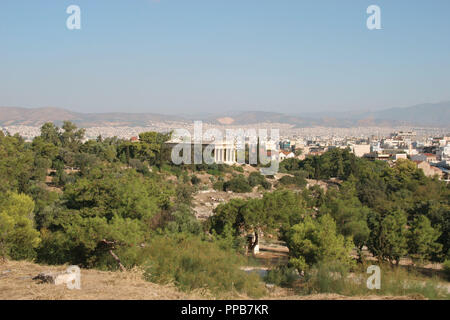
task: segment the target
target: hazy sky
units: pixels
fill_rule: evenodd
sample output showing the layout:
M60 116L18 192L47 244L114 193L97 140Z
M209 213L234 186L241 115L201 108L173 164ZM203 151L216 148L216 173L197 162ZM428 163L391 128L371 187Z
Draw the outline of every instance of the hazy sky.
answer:
M236 110L258 110L296 113L302 112L376 109L450 100L450 0L270 0L47 0L0 0L0 106L17 106L30 107L55 106L82 112L126 111L131 112L188 113ZM67 8L71 3L81 7L81 30L66 29ZM372 4L380 5L382 30L367 30L367 7Z

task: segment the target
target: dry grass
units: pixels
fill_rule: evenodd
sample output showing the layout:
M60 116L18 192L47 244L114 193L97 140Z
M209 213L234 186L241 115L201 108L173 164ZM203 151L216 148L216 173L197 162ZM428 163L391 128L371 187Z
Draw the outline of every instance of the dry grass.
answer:
M64 285L43 284L31 279L41 272L51 271L55 272L64 271L67 266L50 266L40 265L29 262L6 261L0 264L0 300L78 300L82 299L89 300L168 300L209 299L216 299L210 293L202 291L187 293L182 292L172 285L160 285L148 282L143 279L141 270L135 270L124 272L109 272L81 269L81 290L70 290ZM413 299L422 298L413 296L403 297L362 296L350 297L334 294L321 294L305 296L295 295L292 290L275 287L262 299L301 300L378 300L382 299L393 300ZM248 297L236 294L231 294L227 296L222 296L221 299L248 299Z
M142 273L137 270L125 272L109 272L81 269L81 290L71 290L63 285L56 286L51 284L44 284L31 279L41 272L54 271L64 271L67 266L58 266L58 267L39 265L28 262L7 261L6 263L0 264L0 300L12 299L17 300L28 299L37 300L41 299L50 300L75 300L79 299L98 300L130 299L149 300L190 299L204 299L208 297L197 293L187 294L178 290L173 286L164 286L151 283L142 279Z

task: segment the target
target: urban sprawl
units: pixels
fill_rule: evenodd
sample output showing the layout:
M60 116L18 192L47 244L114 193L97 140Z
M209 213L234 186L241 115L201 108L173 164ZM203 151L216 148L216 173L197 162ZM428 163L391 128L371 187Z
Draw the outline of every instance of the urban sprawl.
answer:
M346 128L316 127L296 128L291 125L272 123L260 123L246 126L240 126L240 129L279 129L280 135L280 141L277 147L278 159L281 161L287 158L295 158L303 159L309 155L320 155L334 148L349 148L357 157L366 157L370 159L387 161L392 164L399 159L409 159L415 162L417 166L422 169L427 176L435 176L444 181L450 181L450 134L447 129L410 127L393 128L387 127L358 127ZM140 133L149 131L168 132L178 128L182 128L193 131L193 123L179 122L156 122L144 127L87 127L85 140L96 139L100 136L104 138L115 137L137 141ZM1 128L3 132L22 136L25 140L30 141L40 134L40 127L22 126L10 126ZM214 128L225 132L226 129L237 129L229 125L203 124L203 130ZM235 163L236 156L226 158L226 163Z

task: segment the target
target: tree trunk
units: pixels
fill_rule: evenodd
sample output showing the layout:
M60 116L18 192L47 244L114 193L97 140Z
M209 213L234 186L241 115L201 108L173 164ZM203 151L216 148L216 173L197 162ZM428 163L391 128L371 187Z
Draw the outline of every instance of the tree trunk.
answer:
M109 252L116 262L118 263L121 270L122 271L126 271L126 269L121 262L117 255L111 250L109 250Z
M257 229L254 233L254 237L252 242L250 243L249 248L249 250L253 253L251 254L255 254L259 253L259 232Z

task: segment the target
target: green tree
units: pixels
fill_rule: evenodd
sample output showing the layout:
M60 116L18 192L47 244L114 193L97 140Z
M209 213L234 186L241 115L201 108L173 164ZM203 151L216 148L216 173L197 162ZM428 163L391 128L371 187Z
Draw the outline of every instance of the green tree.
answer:
M307 271L314 265L321 263L337 263L349 267L352 263L350 255L353 245L351 237L347 238L337 233L336 223L330 215L324 215L315 220L308 216L300 223L295 225L288 231L286 239L290 257L290 262L299 272L303 271Z
M33 153L21 137L17 135L13 136L5 135L0 130L0 191L5 192L10 191L27 192L33 181L34 176L36 175L35 168L35 158Z
M39 233L33 226L33 216L34 202L28 195L13 193L8 193L0 202L0 256L7 257L18 260L25 259L31 259L35 257L35 249L40 242Z
M356 178L350 178L342 184L339 190L330 189L326 195L325 203L320 208L320 214L328 213L333 217L337 224L337 228L339 233L347 237L351 236L357 248L361 258L361 254L363 246L366 245L370 231L367 225L367 217L370 211L368 207L363 206L357 197L356 184Z
M61 135L60 128L56 126L52 123L51 122L47 122L42 126L40 130L41 132L40 138L45 142L51 144L55 146L60 146L61 144Z
M399 210L395 210L391 213L383 214L373 211L369 213L368 220L368 224L370 231L368 242L368 248L370 252L380 260L386 260L393 264L394 262L398 265L401 257L405 256L407 252L407 231L406 226L407 220L405 212Z
M440 254L442 250L442 244L438 243L437 240L440 236L440 232L432 227L430 221L427 217L423 216L419 216L414 219L411 225L408 235L408 251L411 257L415 261L422 262Z
M73 151L78 151L82 143L83 138L84 140L85 129L78 129L76 125L73 123L69 121L64 121L62 126L63 132L61 135L61 140L63 148L67 148Z

